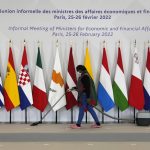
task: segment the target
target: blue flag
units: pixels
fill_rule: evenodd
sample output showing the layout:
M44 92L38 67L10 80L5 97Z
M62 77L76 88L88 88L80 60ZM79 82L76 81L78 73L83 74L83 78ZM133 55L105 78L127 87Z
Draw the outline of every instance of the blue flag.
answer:
M147 61L146 66L144 80L144 98L145 102L144 109L146 110L150 110L150 55L149 46L148 48L147 57Z

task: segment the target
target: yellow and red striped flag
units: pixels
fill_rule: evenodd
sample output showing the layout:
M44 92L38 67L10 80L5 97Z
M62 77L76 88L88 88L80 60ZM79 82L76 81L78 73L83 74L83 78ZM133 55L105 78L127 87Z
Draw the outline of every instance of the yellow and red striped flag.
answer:
M20 105L19 95L18 90L17 79L15 70L14 65L13 57L12 53L12 49L10 45L9 50L9 57L7 67L6 77L4 83L4 97L5 107L7 111L9 111L14 108Z

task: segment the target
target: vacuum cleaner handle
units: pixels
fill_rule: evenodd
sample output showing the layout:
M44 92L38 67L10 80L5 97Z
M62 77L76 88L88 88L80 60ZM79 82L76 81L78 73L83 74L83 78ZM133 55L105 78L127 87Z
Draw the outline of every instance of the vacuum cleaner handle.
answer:
M42 121L49 113L60 101L65 94L76 89L72 88L70 89L68 89L57 101L47 112L41 119L40 121L32 123L31 126L34 126L39 124L43 122Z

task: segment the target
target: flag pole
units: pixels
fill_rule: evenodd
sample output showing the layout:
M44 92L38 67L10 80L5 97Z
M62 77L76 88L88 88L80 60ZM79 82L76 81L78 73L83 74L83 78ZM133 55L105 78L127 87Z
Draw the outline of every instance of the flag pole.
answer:
M120 123L120 110L118 106L118 123ZM118 48L120 48L120 39L118 42Z
M12 45L12 42L10 38L9 43L9 47L13 46Z
M149 51L150 45L150 41L148 39L148 53ZM149 111L150 113L150 110Z
M25 122L27 125L27 108L25 108Z
M87 39L86 43L86 47L88 47L88 43L89 44Z
M148 51L150 47L150 41L148 39Z
M102 113L102 119L102 123L104 123L104 114ZM105 39L103 42L103 48L105 48ZM102 107L102 111L103 113L104 111L104 109Z
M11 116L11 109L10 112L10 125L12 123Z
M134 116L133 120L134 118L134 124L136 120L135 119L136 117L135 112L135 107L133 111L134 111ZM134 48L136 48L136 40L135 38L134 44Z
M149 51L150 45L150 41L148 39L148 50L147 54ZM148 111L149 113L150 111L150 110Z
M58 111L56 111L56 116L55 121L56 125L58 122ZM56 41L56 48L58 48L59 47L58 38Z
M71 109L71 124L73 124L73 106ZM71 39L70 44L70 49L72 49L72 48L73 43Z
M87 39L86 44L86 48L88 48L88 44L89 44ZM86 112L86 124L87 122L87 110Z
M12 47L12 42L10 38L9 43L9 48ZM12 113L10 109L10 123L11 125L12 121L11 115Z
M40 121L42 124L42 112L40 110ZM39 49L40 47L40 41L38 39L37 43Z
M40 118L42 124L42 112L40 110ZM40 41L38 39L37 45L38 43L38 48L40 48Z
M104 123L104 114L102 113L102 119L102 123ZM105 48L105 45L106 43L104 39L103 44L103 48ZM104 109L102 107L102 111L103 113L104 111Z
M134 49L136 46L136 40L135 38L134 45Z
M148 50L149 52L150 45L150 41L148 39Z
M27 125L27 108L25 108L25 122ZM26 42L24 38L24 43L23 44L25 48L26 46Z
M105 48L105 45L106 43L104 39L103 44L103 48Z

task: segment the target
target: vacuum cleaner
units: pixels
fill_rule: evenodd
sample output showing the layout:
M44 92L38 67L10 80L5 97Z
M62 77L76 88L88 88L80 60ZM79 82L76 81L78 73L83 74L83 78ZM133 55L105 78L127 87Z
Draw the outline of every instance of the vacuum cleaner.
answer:
M102 112L104 111L100 109L95 106L93 106L94 108L102 114L112 119L116 120L120 120L128 122L132 122L136 121L136 124L139 126L149 126L150 124L150 112L138 112L136 113L136 117L134 121L134 119L130 119L120 118L114 117L104 112ZM72 88L70 89L68 89L57 101L47 112L41 119L40 121L35 122L31 124L31 126L35 126L42 123L42 121L48 114L59 102L65 94L74 90L76 89ZM55 90L51 90L52 92L56 92Z
M139 126L149 126L150 124L150 112L137 112L136 115L136 124Z

